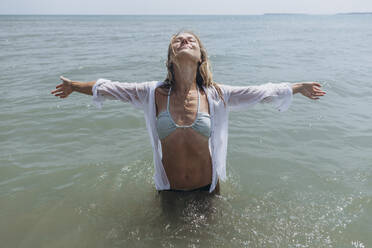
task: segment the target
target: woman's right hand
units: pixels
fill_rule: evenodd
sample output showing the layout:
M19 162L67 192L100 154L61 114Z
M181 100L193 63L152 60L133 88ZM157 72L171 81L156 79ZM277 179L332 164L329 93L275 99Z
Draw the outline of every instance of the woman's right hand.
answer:
M62 76L60 76L60 78L62 81L62 83L56 86L56 90L52 91L51 94L53 94L57 97L64 98L68 97L73 91L72 85L72 81L71 80L66 78Z

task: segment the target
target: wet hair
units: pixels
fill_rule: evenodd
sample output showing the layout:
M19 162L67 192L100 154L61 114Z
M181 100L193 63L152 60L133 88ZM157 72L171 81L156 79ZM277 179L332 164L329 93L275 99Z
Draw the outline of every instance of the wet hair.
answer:
M175 84L174 66L170 56L175 55L172 44L174 38L176 38L179 34L184 33L190 34L194 36L198 43L200 48L201 56L201 60L198 64L198 66L196 78L196 82L199 87L214 87L216 90L220 98L223 102L226 107L226 105L221 90L217 83L213 81L212 77L213 77L210 66L210 62L208 58L207 52L205 48L200 39L193 31L181 31L172 36L170 42L168 49L167 62L166 60L167 74L165 81L165 87L169 87Z

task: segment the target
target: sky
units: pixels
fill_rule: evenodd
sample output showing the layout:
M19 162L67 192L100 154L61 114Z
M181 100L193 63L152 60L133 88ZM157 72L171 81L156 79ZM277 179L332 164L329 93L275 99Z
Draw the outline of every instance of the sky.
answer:
M213 14L217 15L221 14L242 15L272 13L296 13L319 14L331 14L349 12L372 12L372 0L0 0L0 14L99 14L105 15L118 14L165 14L169 15L174 14L193 14L195 15L204 14L208 15Z

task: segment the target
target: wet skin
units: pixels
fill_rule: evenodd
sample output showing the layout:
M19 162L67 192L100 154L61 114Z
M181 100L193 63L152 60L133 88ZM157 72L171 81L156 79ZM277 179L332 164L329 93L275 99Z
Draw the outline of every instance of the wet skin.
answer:
M178 128L161 141L163 157L162 158L163 165L169 181L171 189L189 190L201 187L210 184L212 180L212 165L207 138L191 128ZM191 125L194 121L196 117L198 100L197 91L190 91L185 99L173 95L171 91L169 112L172 118L177 125ZM167 88L160 87L155 90L155 98L157 114L166 111L168 90ZM205 94L201 89L200 94L200 112L209 113L208 101Z

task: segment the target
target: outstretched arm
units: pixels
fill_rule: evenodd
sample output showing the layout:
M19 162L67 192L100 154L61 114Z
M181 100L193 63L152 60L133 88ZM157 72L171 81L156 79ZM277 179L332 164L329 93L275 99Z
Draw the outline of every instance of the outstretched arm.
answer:
M115 81L104 79L98 79L97 81L87 82L81 82L73 81L62 76L60 77L62 83L56 86L56 90L52 91L51 93L58 97L63 98L68 97L71 93L75 91L81 93L93 96L93 102L97 105L98 109L102 107L102 104L105 99L116 100L120 100L124 102L129 102L135 107L142 108L145 103L148 103L148 99L150 87L149 87L151 82L137 83L123 83Z
M262 102L267 103L269 102L273 104L274 107L280 111L284 111L288 109L292 101L292 96L297 93L301 93L302 95L306 96L311 99L315 100L326 93L320 89L321 85L316 82L302 82L300 83L268 83L260 85L250 86L238 86L220 85L220 87L224 93L224 98L231 110L237 110L242 109L253 106L258 103Z
M94 81L90 82L81 82L73 81L62 76L60 78L62 81L62 83L56 86L56 90L52 91L51 94L53 94L57 97L64 98L68 97L71 93L75 91L81 93L89 95L93 95L92 92L93 85L97 82Z

